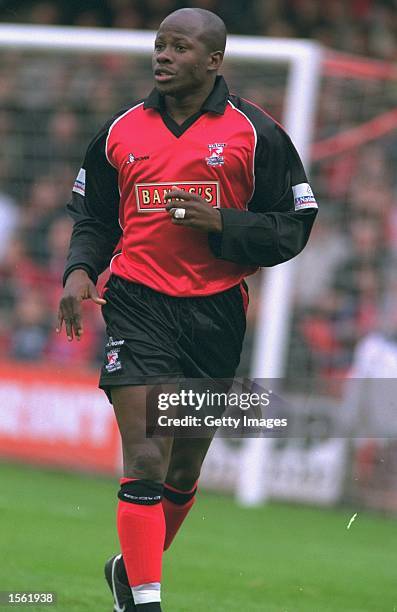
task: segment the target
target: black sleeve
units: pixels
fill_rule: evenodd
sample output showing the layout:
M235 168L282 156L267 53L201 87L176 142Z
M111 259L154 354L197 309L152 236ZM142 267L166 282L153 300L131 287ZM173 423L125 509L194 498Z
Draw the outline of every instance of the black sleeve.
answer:
M279 125L259 109L248 103L237 99L239 107L253 124L257 134L257 143L255 155L255 189L246 211L229 208L221 208L223 229L221 234L210 234L209 239L210 248L216 257L241 264L267 267L282 263L296 256L306 246L317 211L317 205L308 183L302 163L296 150L289 137Z
M67 204L67 209L74 222L73 230L63 280L64 285L68 275L75 269L85 269L95 284L99 275L107 268L122 233L118 220L119 208L118 174L115 168L111 166L106 157L105 149L108 130L114 118L104 126L104 127L91 142L87 150L82 167L77 177L72 192L72 200Z

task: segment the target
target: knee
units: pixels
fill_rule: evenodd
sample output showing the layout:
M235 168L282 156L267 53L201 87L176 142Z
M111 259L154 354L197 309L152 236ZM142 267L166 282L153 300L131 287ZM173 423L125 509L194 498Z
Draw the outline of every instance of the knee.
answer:
M164 482L166 471L166 460L161 450L158 446L153 444L135 445L130 444L128 445L123 443L123 451L124 477L131 478L145 479L160 482Z
M167 473L166 483L181 491L188 491L192 489L196 483L200 475L201 465L194 462L184 463L177 462L171 464Z

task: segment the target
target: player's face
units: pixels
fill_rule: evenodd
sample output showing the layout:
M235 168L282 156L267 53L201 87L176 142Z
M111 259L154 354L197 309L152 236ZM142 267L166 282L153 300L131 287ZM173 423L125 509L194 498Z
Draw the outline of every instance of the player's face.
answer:
M173 21L167 23L167 21L161 25L156 37L152 63L156 87L160 93L165 95L182 96L194 93L206 86L211 75L217 67L214 62L213 54L209 53L205 45L200 39L198 30Z

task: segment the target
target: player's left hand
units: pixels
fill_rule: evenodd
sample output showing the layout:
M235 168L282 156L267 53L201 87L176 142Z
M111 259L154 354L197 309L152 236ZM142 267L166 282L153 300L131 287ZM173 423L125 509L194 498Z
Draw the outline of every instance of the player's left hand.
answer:
M196 229L205 232L209 232L222 233L222 221L220 211L212 206L198 195L174 187L165 197L168 202L166 209L169 213L171 217L172 223ZM174 216L174 210L179 207L186 210L184 219L176 219Z

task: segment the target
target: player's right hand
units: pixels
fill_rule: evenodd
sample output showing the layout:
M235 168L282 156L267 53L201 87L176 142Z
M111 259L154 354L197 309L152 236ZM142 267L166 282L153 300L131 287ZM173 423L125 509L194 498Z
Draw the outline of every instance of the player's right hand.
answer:
M82 300L90 299L98 305L102 305L106 304L106 300L100 298L95 285L91 280L85 270L77 269L70 273L66 281L58 312L58 322L56 330L57 334L61 332L63 321L65 324L66 334L69 341L73 341L74 335L78 341L82 338L83 331L81 305Z

